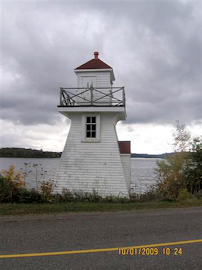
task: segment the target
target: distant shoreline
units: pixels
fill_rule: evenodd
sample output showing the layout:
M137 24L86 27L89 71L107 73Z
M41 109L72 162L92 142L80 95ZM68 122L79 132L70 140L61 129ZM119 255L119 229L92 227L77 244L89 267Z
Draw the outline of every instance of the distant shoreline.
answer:
M56 152L46 151L33 149L19 148L0 148L0 157L7 158L5 157L12 158L57 158L61 157L62 152Z
M0 157L5 158L60 158L62 153L63 152L55 152L39 150L34 149L18 148L0 148ZM164 158L167 156L171 155L173 153L155 154L143 154L131 153L131 158Z
M131 153L131 158L166 158L168 156L172 154L172 153L155 154L141 154Z

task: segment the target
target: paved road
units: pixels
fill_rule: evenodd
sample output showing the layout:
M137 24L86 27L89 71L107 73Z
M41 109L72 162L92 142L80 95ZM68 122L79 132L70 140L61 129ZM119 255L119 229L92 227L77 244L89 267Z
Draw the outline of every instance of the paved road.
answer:
M131 212L105 213L71 214L52 216L0 217L0 254L40 253L83 250L144 245L202 239L202 207L191 208L152 210ZM104 269L154 269L201 269L202 265L202 243L191 243L189 244L165 246L170 250L170 255L163 255L163 247L158 247L158 255L119 255L118 251L98 252L79 254L57 255L51 256L12 258L0 258L0 270L37 269L76 269L80 270L91 269L95 270ZM182 255L174 255L173 253L175 248L182 249Z

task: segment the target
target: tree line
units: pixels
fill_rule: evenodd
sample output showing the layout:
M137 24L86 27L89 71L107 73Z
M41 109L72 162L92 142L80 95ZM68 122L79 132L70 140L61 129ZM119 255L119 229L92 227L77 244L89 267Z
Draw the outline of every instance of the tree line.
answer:
M61 152L55 152L39 150L34 149L16 148L1 148L0 151L0 157L20 158L58 158L61 156Z

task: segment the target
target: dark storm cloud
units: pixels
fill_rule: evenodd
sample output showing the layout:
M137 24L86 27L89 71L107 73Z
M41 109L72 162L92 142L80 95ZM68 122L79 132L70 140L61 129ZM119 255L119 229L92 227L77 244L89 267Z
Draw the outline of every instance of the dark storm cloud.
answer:
M126 85L128 123L170 123L178 119L184 123L188 124L201 118L201 38L200 1L161 1L141 2L127 1L123 2L109 1L96 2L92 1L80 2L68 1L66 2L33 2L3 3L2 32L2 61L3 77L1 85L2 109L1 114L4 119L20 122L27 125L41 123L54 124L59 118L56 107L59 101L59 86L76 87L76 77L72 69L92 58L92 53L96 50L100 51L100 58L114 68L116 79L116 85Z

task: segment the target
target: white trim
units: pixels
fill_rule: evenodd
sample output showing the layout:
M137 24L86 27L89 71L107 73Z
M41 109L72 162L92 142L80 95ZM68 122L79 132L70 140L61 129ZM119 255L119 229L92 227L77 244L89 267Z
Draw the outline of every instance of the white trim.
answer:
M83 114L82 117L82 141L80 142L91 143L100 142L100 115L98 114ZM87 116L96 117L96 138L86 138L86 117L89 117Z
M119 106L109 107L105 106L95 107L91 106L87 107L82 106L78 107L75 106L63 107L58 106L58 111L62 113L65 112L82 112L86 113L90 112L121 112L125 113L125 107L123 106L117 107Z
M113 69L111 68L107 68L109 69L74 69L75 73L84 72L93 72L97 71L99 72L106 71L104 72L109 71L113 71Z

